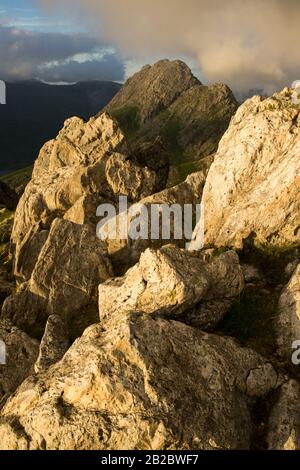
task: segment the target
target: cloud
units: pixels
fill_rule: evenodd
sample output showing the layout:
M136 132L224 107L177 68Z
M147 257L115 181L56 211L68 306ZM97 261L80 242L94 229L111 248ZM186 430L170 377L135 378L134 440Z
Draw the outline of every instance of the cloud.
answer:
M259 87L269 91L291 84L299 76L299 57L298 44L300 17L300 4L298 0L137 0L41 0L42 4L59 10L62 4L71 5L74 12L76 8L97 31L101 31L101 35L127 57L139 59L146 56L185 56L197 60L201 71L209 81L224 81L236 89L243 90Z
M10 81L24 79L37 78L53 82L58 81L72 82L93 79L122 81L125 72L123 63L114 52L107 52L107 45L97 38L81 33L66 34L50 32L46 33L26 31L0 24L0 80ZM85 56L85 60L76 60L80 54Z
M117 54L107 54L100 60L87 60L83 62L79 62L74 60L68 61L65 63L57 64L50 67L41 67L38 73L40 79L49 82L69 82L94 80L113 81L120 81L123 79L125 71L124 65L116 55Z

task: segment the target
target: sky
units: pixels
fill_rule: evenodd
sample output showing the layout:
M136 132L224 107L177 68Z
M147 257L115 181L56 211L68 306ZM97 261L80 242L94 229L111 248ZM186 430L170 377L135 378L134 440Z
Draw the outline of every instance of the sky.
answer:
M122 82L126 77L125 62L108 43L98 35L91 32L88 22L84 22L76 15L70 15L70 5L55 8L50 10L37 1L33 0L0 0L0 79L6 81L13 81L25 79L38 79L51 83L77 82L87 80L109 80Z
M0 80L11 80L37 78L49 82L73 82L92 79L112 80L121 82L144 65L163 58L179 58L187 62L195 74L205 83L227 83L233 90L241 93L257 89L269 93L290 85L300 77L299 42L300 0L101 0L0 0Z

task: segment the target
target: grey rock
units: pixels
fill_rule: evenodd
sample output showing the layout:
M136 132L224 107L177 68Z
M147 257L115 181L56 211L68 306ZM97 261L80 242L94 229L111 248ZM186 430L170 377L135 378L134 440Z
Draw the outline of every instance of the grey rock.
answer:
M273 371L264 367L265 360L253 351L239 346L231 339L207 334L178 322L156 319L148 315L130 314L119 311L106 326L94 325L71 347L60 362L41 375L27 379L13 397L9 399L1 413L0 426L0 448L14 450L20 449L75 450L126 450L141 449L146 450L249 449L252 432L251 414L248 407L247 380L251 369L261 370L264 382L272 386ZM269 371L272 376L269 380L265 376Z
M239 109L222 139L207 178L203 194L203 201L206 211L206 224L205 243L214 245L241 248L246 240L252 239L253 244L259 246L267 244L276 247L290 246L299 242L300 213L299 172L300 162L298 157L300 145L299 109L294 106L291 97L294 90L287 88L267 99L257 96L245 102Z
M191 253L170 245L164 247L160 250L147 249L141 256L139 263L127 272L124 277L109 280L99 286L99 309L101 321L108 319L117 311L139 311L149 314L159 314L171 318L181 318L187 322L194 316L196 308L198 325L207 329L213 329L219 322L230 307L232 301L239 295L244 285L238 257L235 252L226 252L217 257L210 257L206 259L205 252Z

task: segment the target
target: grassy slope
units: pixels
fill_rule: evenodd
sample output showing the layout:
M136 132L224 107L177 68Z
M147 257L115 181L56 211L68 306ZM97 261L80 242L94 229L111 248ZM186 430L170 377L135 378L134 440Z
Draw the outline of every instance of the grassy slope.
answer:
M0 178L3 181L11 187L16 190L21 187L23 187L27 185L31 178L33 167L34 166L28 166L28 167L21 169L17 171L1 177Z

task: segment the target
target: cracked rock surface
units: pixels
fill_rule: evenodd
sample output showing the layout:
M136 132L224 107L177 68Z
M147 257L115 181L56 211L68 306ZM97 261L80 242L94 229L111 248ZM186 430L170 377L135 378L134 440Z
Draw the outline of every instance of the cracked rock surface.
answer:
M299 110L293 106L291 97L293 90L287 88L267 99L257 96L247 101L239 108L221 142L206 181L203 197L206 213L206 227L205 242L221 246L243 247L243 240L251 236L256 244L265 244L277 246L288 245L299 242L300 212L300 162L299 158L300 146L300 119Z
M91 327L72 346L61 361L46 372L26 380L2 410L0 422L0 449L171 449L245 449L249 447L252 433L251 417L248 405L250 399L247 395L250 389L251 397L269 391L276 386L275 373L271 367L265 365L265 360L254 351L241 347L232 339L208 334L179 322L165 320L135 313L117 312L105 326L97 325ZM255 370L251 378L251 387L249 390L249 372Z
M168 244L160 250L147 249L141 256L139 263L127 272L123 278L109 280L99 286L99 311L101 320L108 318L118 311L139 311L150 314L159 314L169 318L177 318L181 317L188 322L190 317L196 317L193 322L205 329L210 329L217 325L225 313L229 310L232 300L238 296L243 287L243 278L238 257L235 252L227 252L215 257L208 254L206 259L205 252L191 253Z

